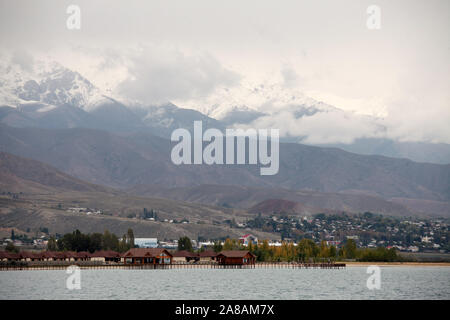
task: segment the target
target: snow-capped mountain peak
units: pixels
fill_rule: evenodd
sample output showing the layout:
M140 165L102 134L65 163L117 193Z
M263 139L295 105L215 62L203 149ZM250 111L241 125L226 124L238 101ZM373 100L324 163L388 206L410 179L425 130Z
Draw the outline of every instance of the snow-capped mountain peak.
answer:
M292 87L286 87L283 83L266 81L262 82L252 82L244 80L240 85L232 88L226 87L220 87L215 92L208 96L184 101L173 101L177 105L199 111L215 119L224 120L229 123L231 118L235 118L244 117L249 119L258 115L268 115L285 111L290 112L299 116L306 115L310 115L318 111L322 112L337 111L338 109L332 106L311 98L303 94L300 89Z
M0 105L7 105L12 107L16 107L22 104L33 103L37 102L50 105L57 106L65 105L69 104L87 110L92 109L106 99L102 92L89 81L77 72L71 70L54 61L38 61L25 65L12 62L6 59L1 59L0 66Z

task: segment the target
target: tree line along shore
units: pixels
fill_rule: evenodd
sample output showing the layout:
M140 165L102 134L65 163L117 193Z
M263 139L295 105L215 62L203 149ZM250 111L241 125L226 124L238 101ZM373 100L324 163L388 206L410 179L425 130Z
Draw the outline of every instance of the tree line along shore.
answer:
M317 244L312 239L303 239L296 244L289 242L284 242L278 247L269 246L268 240L260 241L256 243L250 242L245 246L237 240L228 238L224 242L216 241L209 247L204 247L194 250L191 241L188 237L181 237L178 241L178 251L190 252L192 257L204 251L211 251L217 253L221 251L246 250L252 253L256 258L256 262L332 262L336 261L375 262L415 262L399 254L395 248L380 247L376 248L358 248L354 240L349 238L339 249L333 245L328 245L324 240ZM114 234L106 230L103 234L99 233L84 234L78 230L65 234L58 239L50 237L47 246L47 252L71 253L75 256L81 252L86 256L95 254L97 252L110 252L123 253L130 249L135 247L133 230L129 229L120 239ZM18 254L20 250L9 242L5 249L5 253ZM25 253L21 253L27 255L42 253L37 251Z

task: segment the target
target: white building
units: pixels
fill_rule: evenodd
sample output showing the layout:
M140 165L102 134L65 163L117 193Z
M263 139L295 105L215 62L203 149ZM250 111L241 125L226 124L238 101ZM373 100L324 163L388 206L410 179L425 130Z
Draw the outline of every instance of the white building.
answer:
M157 238L135 238L134 241L135 241L135 245L139 246L139 248L156 248L158 247L158 243Z
M247 234L239 238L239 242L246 246L248 246L251 241L253 245L258 243L258 238L251 234Z

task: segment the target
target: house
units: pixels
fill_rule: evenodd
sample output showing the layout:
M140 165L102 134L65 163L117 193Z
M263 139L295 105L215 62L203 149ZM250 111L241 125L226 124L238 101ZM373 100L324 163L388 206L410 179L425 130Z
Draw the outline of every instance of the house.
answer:
M247 246L248 246L250 242L253 244L257 244L258 242L258 241L257 237L256 237L251 234L247 234L239 238L239 242L244 245Z
M216 258L219 264L226 265L254 265L256 261L256 256L250 252L248 251L236 250L232 250L234 251L223 251L218 254Z
M198 254L200 262L214 262L216 261L217 253L213 251L203 251L205 252L201 252Z
M91 254L89 252L85 251L80 251L82 252L76 252L75 260L78 261L89 261L91 257Z
M51 257L52 261L65 261L66 259L66 254L62 252L51 252Z
M54 259L54 253L50 251L44 251L40 253L41 262L42 261L53 261Z
M28 251L21 251L19 254L21 262L22 261L39 261L40 259L40 255L39 253L35 253Z
M13 253L5 251L0 251L0 261L4 261L5 262L7 261L20 260L20 255L16 253Z
M73 251L67 251L63 253L65 254L65 260L68 261L76 261L77 259L77 253Z
M170 252L165 249L161 248L133 248L125 252L122 256L123 262L126 264L154 264L152 265L161 264L171 264L173 256Z
M70 251L60 252L44 251L39 253L39 261L71 261L69 262L78 261L88 261L90 258L90 253L88 252L78 252Z
M103 251L96 251L90 255L90 261L109 262L119 262L121 261L121 257L120 253L110 250L107 250Z
M172 262L177 263L192 262L190 261L196 262L200 260L199 255L195 253L194 253L184 250L180 251L178 251L174 253L173 254Z
M8 261L9 255L9 253L5 251L0 251L0 261Z
M430 243L433 239L432 237L424 236L425 237L421 237L421 242L428 243Z

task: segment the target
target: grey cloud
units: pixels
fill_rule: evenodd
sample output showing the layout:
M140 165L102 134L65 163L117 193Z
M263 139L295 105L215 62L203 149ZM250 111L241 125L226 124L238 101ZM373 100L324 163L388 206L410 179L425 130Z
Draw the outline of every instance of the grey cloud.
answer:
M349 144L360 138L385 138L403 142L450 143L450 128L448 124L450 117L450 109L445 109L439 104L427 103L412 96L409 100L402 100L391 104L388 115L382 118L358 114L348 111L343 111L338 109L316 112L312 114L305 113L302 117L297 117L295 109L286 107L277 113L261 117L252 122L248 127L263 128L279 128L281 137L293 137L302 138L301 142L311 144L332 144L336 143Z
M288 87L292 87L300 84L301 83L301 79L297 73L296 73L295 69L288 65L284 65L281 70L281 74L284 82L284 85Z
M159 103L177 99L185 99L208 96L217 86L232 86L239 83L240 77L238 74L223 67L215 58L208 54L196 55L188 55L176 50L172 50L153 47L147 47L138 54L131 54L128 58L128 64L129 77L117 86L120 93L130 98L139 100L145 103Z
M297 87L312 97L344 109L372 113L371 100L387 113L386 119L375 122L387 128L384 134L397 140L450 142L450 110L448 93L450 52L448 48L450 1L436 0L431 3L418 0L377 1L382 10L382 29L375 31L366 29L367 3L349 0L345 6L336 1L287 1L281 6L276 1L244 1L232 0L213 3L207 0L191 1L144 1L118 2L113 5L107 0L77 0L82 12L82 27L78 32L66 28L66 8L72 2L51 0L33 1L16 0L12 1L0 1L0 43L2 48L12 50L27 48L32 53L41 51L69 61L64 50L73 48L95 47L106 53L94 54L93 63L74 57L71 66L98 85L113 90L118 82L126 78L118 87L124 96L152 103L162 100L180 100L207 96L219 85L231 86L239 82L239 76L222 66L231 66L246 78L251 79L267 74L270 79L280 76L284 87ZM286 114L286 126L292 133L317 127L317 134L313 134L313 140L325 140L341 136L348 142L353 137L381 133L365 121L359 126L356 119L329 114L301 120L291 118ZM107 52L109 47L120 48L134 47L139 43L162 43L185 49L197 48L214 56L187 54L178 51L151 47L138 54L123 54L119 52ZM18 52L13 61L26 69L32 65L24 53ZM254 100L240 102L236 96L237 105L252 105ZM284 120L280 114L276 124L284 128ZM263 111L268 113L274 110L268 106ZM95 64L96 60L103 59L103 63ZM196 108L195 100L190 107Z
M31 72L33 71L34 59L27 51L23 50L15 50L12 55L11 58L11 63L19 65L22 69L26 71Z
M281 112L260 118L253 122L250 126L258 128L273 128L280 129L280 137L302 137L302 142L312 144L324 144L341 143L348 144L353 143L355 139L366 137L378 137L384 134L384 128L370 118L338 110L326 111L318 112L312 115L306 115L302 117L295 117L293 110L286 110Z

